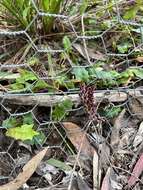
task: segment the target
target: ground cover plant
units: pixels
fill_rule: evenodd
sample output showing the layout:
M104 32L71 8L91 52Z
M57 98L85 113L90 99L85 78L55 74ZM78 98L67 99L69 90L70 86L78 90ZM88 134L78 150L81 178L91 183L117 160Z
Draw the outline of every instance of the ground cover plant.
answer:
M124 1L120 0L116 1L85 0L81 1L67 0L12 0L0 0L0 119L0 189L41 189L74 189L78 190L89 189L97 190L116 189L142 189L143 155L142 151L143 103L142 95L143 67L143 52L142 48L143 40L143 4L141 0Z

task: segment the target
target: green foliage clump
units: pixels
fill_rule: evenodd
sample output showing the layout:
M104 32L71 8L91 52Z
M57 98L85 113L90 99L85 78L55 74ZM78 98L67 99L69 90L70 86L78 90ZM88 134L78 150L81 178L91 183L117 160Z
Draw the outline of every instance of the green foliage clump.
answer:
M54 106L52 113L52 116L53 120L57 121L61 121L62 120L69 114L69 112L72 108L73 104L71 100L69 99L67 99L63 101Z
M106 107L106 109L104 111L104 113L105 117L106 117L110 119L118 116L119 114L122 110L122 108L121 107L110 106Z
M35 126L33 118L31 113L27 113L29 114L24 115L21 117L12 117L7 119L3 121L2 126L7 130L6 135L7 136L8 136L15 139L16 140L21 140L28 144L32 144L30 145L37 144L43 144L46 137L42 131L36 131L35 128L37 126Z
M13 0L15 1L7 0L2 0L0 3L1 11L3 11L4 19L5 22L7 22L7 24L14 27L14 29L24 30L30 27L30 31L31 33L35 33L37 30L37 25L35 24L31 26L30 25L37 13L37 11L35 7L32 2L33 1L27 0ZM60 6L63 0L41 0L34 4L36 4L37 8L39 11L41 10L49 14L55 14L59 13L60 9ZM40 22L42 22L41 23L44 33L46 33L50 32L53 25L54 19L54 17L52 16L43 16Z

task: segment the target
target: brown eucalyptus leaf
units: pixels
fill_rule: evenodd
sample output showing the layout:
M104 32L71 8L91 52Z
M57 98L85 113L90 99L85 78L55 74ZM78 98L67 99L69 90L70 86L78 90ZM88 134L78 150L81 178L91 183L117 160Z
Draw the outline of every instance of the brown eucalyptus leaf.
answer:
M104 169L104 171L107 167L108 169L110 157L110 149L106 142L104 141L103 143L99 144L100 157L101 169Z
M129 102L128 107L129 105L129 111L140 120L143 120L143 104L138 98L131 96L129 98Z
M79 126L71 122L64 122L63 124L65 129L66 129L67 136L74 146L75 146L76 150L80 152L86 156L91 157L89 158L93 157L94 152L95 150L90 144L86 136L86 132L82 130Z
M133 146L136 150L137 148L143 141L143 122L141 122L141 123L135 137L133 142Z
M112 129L111 138L111 145L113 148L114 150L118 145L120 140L120 136L119 132L121 128L125 126L126 124L124 116L125 116L125 111L126 113L125 109L123 109L118 116L115 121L114 125Z
M104 178L102 183L101 190L110 190L110 181L109 176L110 178L110 172L111 168L109 167Z
M99 164L99 157L97 153L95 151L93 158L93 190L98 190L99 188L101 176L101 170Z
M131 176L128 181L128 187L131 187L135 185L135 184L138 180L138 179L142 173L143 171L143 152L140 157L137 161L133 169Z
M88 172L92 171L91 170L91 161L88 159L90 158L88 158L83 155L79 155L79 156L76 154L74 155L69 155L67 159L67 162L71 164L69 165L73 165L73 167L76 161L77 157L78 156L78 160L77 165L78 166L82 168L84 168L84 170L86 170Z
M143 56L138 56L135 60L139 62L143 62Z
M115 172L111 167L109 167L104 178L102 183L101 190L122 190L123 188L121 184L120 184L118 180L118 176Z
M88 54L91 59L99 60L104 61L106 60L106 56L100 52L99 51L95 51L95 50L91 48L87 48ZM79 44L74 43L73 46L85 59L87 59L85 51L83 46Z
M84 181L80 175L77 175L77 179L78 189L81 190L92 190L87 184L85 180Z
M45 149L41 151L30 160L23 168L21 173L12 181L4 185L0 186L0 190L16 190L20 188L32 175L35 171L37 167L38 166L45 155L48 149L49 148L43 148Z

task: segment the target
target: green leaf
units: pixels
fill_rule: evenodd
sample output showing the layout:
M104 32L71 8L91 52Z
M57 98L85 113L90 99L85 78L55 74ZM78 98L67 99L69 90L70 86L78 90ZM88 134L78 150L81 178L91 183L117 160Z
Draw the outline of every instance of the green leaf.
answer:
M38 80L37 79L37 78L33 72L31 71L29 71L22 69L19 70L20 74L20 77L17 78L15 83L10 85L10 87L13 91L14 90L29 89L31 84L27 82L32 81Z
M127 53L129 48L132 46L130 43L127 42L119 45L117 45L117 47L118 51L121 53Z
M95 67L91 68L90 67L89 72L90 76L95 77L98 79L111 81L112 80L119 76L119 73L115 71L104 71L102 67L93 68Z
M88 0L83 0L81 5L80 8L80 14L83 14L86 10L88 6Z
M70 53L71 52L72 46L70 40L67 36L64 36L63 41L64 48L67 53Z
M119 107L110 106L110 108L109 106L106 110L105 108L105 114L107 118L113 118L117 116L118 116L118 115L121 111L122 109Z
M143 69L142 68L138 68L136 69L137 68L133 69L132 70L136 77L141 78L139 79L143 79Z
M64 100L64 101L60 103L66 110L68 110L72 109L73 104L71 100L69 99L68 99Z
M61 121L63 118L69 114L68 111L69 110L71 110L73 105L72 101L69 99L67 99L63 101L58 104L53 108L52 117L53 119L57 121Z
M28 70L21 69L20 72L20 77L16 79L17 84L18 83L22 83L23 84L27 81L33 81L37 80L37 78L35 74L31 71L26 71Z
M69 79L67 75L66 76L65 74L60 76L56 79L55 83L59 85L57 86L62 86L68 88L66 89L72 88L70 89L75 88L73 81Z
M16 118L9 118L5 120L4 120L2 124L3 127L5 128L9 128L16 127L18 123L17 122Z
M107 80L113 80L115 77L114 73L111 71L107 72L109 71L98 71L96 72L96 76L98 79Z
M73 169L70 167L70 166L63 162L52 158L48 160L47 161L48 164L56 167L63 171L69 171Z
M139 9L139 7L137 6L135 6L133 7L126 11L126 12L123 17L123 18L127 20L134 19L135 18L137 13Z
M26 7L23 11L22 15L24 20L26 24L27 26L28 24L28 23L27 19L30 8L31 7Z
M130 69L128 69L124 71L120 74L119 78L127 78L132 77L132 79L135 75L134 74L134 70L129 68Z
M133 73L133 69L130 69L130 68L126 70L121 73L120 74L117 78L117 79L118 84L125 84L128 80L130 78L134 78L135 76L134 71Z
M13 90L19 90L24 89L24 85L20 83L17 82L13 84L10 84L10 89Z
M73 68L73 72L72 72L75 76L77 80L85 82L89 81L89 77L90 77L88 72L85 68L81 67L75 67L77 68Z
M36 57L31 57L27 62L27 64L31 66L38 65L39 63L39 59Z
M33 124L30 125L26 124L25 124L20 127L10 128L9 128L6 133L6 137L7 136L11 137L17 140L21 140L23 141L28 140L32 140L34 136L38 135L40 133L35 131L31 128L33 128Z
M49 85L44 81L42 80L38 80L32 89L32 91L35 91L33 92L37 91L36 92L38 91L42 89L46 89L51 86L47 86Z
M34 123L34 121L31 113L29 113L23 116L23 124L29 124L29 125Z
M46 139L46 136L45 135L41 130L38 135L37 135L33 138L34 144L36 144L43 145Z
M38 135L34 136L32 140L25 140L24 143L31 145L43 145L46 139L46 136L45 135L41 130Z

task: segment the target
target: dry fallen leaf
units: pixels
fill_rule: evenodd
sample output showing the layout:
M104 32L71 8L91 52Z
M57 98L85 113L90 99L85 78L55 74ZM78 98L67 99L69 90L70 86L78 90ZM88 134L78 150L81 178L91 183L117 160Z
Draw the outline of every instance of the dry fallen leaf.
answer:
M109 167L103 180L101 190L116 190L114 189L118 190L122 190L123 188L121 184L119 183L118 176L113 169L114 168Z
M114 150L115 150L115 147L116 149L118 145L120 140L120 136L119 132L121 128L125 126L126 124L124 117L126 111L124 110L126 109L123 109L116 119L114 125L113 130L112 128L111 139L111 145Z
M133 169L132 175L131 176L128 181L128 187L133 187L131 186L135 185L136 181L138 181L138 179L143 171L143 152L140 157L136 163Z
M141 56L140 56L135 59L135 60L139 62L143 62L143 57Z
M120 150L124 150L126 148L124 147L129 147L130 146L132 142L132 138L135 133L135 128L125 128L123 133L120 139L120 141L118 147L118 153L119 151Z
M129 98L129 106L128 104L129 108L129 111L134 115L140 120L143 120L143 104L138 98L131 96Z
M26 184L26 181L30 178L45 155L48 149L49 148L45 148L45 149L41 151L30 160L23 168L21 173L12 181L4 185L0 186L0 190L16 190L20 188L25 182Z
M139 127L138 131L135 137L133 142L133 146L135 149L133 150L136 150L139 145L143 142L143 123L142 121Z
M104 178L102 183L101 190L110 190L110 184L109 179L110 181L109 177L110 179L110 172L111 168L109 167Z
M78 151L85 155L86 156L93 157L95 149L91 146L86 136L86 132L82 130L79 126L71 122L65 122L63 123L65 130L66 128L67 136L72 143L75 147L77 150Z
M78 174L77 177L78 190L91 190L90 186L89 188L88 186L85 179L84 181L81 176Z
M101 173L100 167L99 164L99 157L97 153L95 152L94 151L93 162L93 190L98 190L100 185Z
M98 147L99 147L98 151L100 152L100 161L101 167L100 165L101 169L105 169L103 170L107 169L110 163L109 164L110 160L109 162L110 158L110 149L108 144L104 141L103 143L100 143Z
M106 58L105 54L100 53L102 52L96 51L95 50L91 48L87 48L88 54L91 59L100 60L101 61L105 61L106 59ZM84 47L82 45L74 43L73 46L85 59L87 59Z
M77 157L78 155L78 159L77 166L78 166L85 169L88 173L89 172L91 171L91 160L88 159L90 158L83 156L85 155L80 155L74 154L76 155L69 155L67 159L68 160L66 161L72 165L74 165L76 163Z

